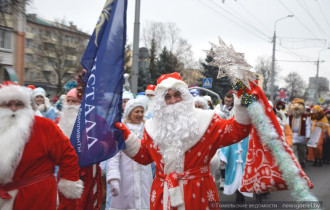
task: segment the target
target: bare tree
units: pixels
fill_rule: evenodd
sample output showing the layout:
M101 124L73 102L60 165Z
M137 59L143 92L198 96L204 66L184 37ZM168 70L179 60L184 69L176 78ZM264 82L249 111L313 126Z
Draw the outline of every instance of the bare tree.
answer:
M69 30L57 29L50 32L44 31L48 34L40 35L39 39L34 39L34 46L33 50L34 60L32 68L41 73L47 82L51 85L51 76L56 75L56 95L62 93L63 89L63 85L70 80L72 80L76 74L81 71L82 67L81 66L80 61L85 49L88 37L89 36L85 34L77 35L77 30L74 34ZM64 22L60 23L55 23L60 27L58 28L65 26Z
M6 14L18 15L19 14L25 14L25 7L30 4L30 0L0 0L0 23L1 23L5 26L9 25L8 24L7 21Z
M178 58L179 62L183 64L187 68L192 68L196 62L194 61L193 57L193 53L191 48L191 44L185 39L181 37L180 33L180 29L177 27L175 23L171 22L164 23L158 22L147 22L143 29L142 36L145 46L149 49L151 49L152 41L157 55L159 55L165 46L170 52Z
M264 80L263 81L263 90L266 91L267 91L267 87L271 80L272 62L271 57L265 58L267 57L258 57L257 59L257 63L254 68L258 74L259 73L262 74ZM279 68L276 64L275 67L275 75L274 77L276 82L276 78L278 74L280 69Z
M284 79L287 84L287 88L290 92L290 101L294 98L299 97L303 97L305 88L305 83L300 75L296 72L290 72L287 77Z

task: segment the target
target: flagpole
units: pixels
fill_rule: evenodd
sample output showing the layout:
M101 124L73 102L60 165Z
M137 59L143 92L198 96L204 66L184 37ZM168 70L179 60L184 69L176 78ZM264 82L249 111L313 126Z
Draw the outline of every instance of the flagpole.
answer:
M139 68L138 63L139 65L139 41L140 21L140 0L136 0L135 9L135 18L134 29L133 48L133 59L132 66L131 85L131 90L133 94L136 94L137 92L138 80Z

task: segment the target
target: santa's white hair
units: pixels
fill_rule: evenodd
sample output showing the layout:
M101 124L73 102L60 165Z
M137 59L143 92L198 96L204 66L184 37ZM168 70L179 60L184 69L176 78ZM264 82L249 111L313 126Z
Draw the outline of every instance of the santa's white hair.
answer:
M20 161L25 145L28 141L30 137L31 131L32 126L34 121L34 112L29 104L26 108L16 110L15 112L8 108L0 108L0 184L11 182L15 171Z
M187 87L183 87L182 86L171 90L177 90L181 93L183 100L174 104L167 105L165 101L165 96L168 90L163 90L157 93L154 99L154 105L153 109L154 111L153 122L156 128L155 134L154 143L158 147L163 158L163 163L169 163L170 160L173 160L173 156L175 156L176 164L176 171L180 173L183 168L184 162L184 154L187 149L187 145L191 145L192 140L196 137L199 132L197 120L194 114L195 107L194 106L194 101Z
M65 102L64 102L62 110L60 114L60 119L58 125L64 134L69 138L70 138L72 133L75 122L79 111L80 105L70 105Z

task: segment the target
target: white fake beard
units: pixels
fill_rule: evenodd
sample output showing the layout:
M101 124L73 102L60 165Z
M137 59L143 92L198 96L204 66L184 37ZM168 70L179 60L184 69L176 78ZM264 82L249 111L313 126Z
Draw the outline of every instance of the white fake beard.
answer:
M70 105L64 104L63 107L60 117L60 119L58 124L63 133L69 138L71 137L71 134L77 117L80 106L81 105Z
M15 172L16 168L20 161L25 145L28 141L30 137L31 131L32 126L34 121L34 112L31 108L27 107L26 108L20 109L15 112L7 108L0 108L0 184L11 182Z
M194 101L187 88L178 88L182 95L183 99L182 101L171 105L166 105L164 98L165 94L158 94L155 99L155 103L153 121L156 129L154 143L158 147L160 152L162 155L164 163L168 164L175 159L176 163L176 172L181 173L183 169L184 163L184 155L189 146L190 147L193 140L199 132L198 124L194 114Z

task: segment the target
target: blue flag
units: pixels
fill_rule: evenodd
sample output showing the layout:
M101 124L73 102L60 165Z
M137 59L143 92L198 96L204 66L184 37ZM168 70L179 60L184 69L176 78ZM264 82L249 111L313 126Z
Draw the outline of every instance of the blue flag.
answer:
M127 0L107 0L85 52L82 58L81 63L87 72L83 79L84 87L84 93L82 101L75 124L70 140L75 149L79 159L79 165L83 167L97 163L112 157L120 150L125 148L124 140L121 132L114 127L114 123L121 121L121 102L123 85L124 60L126 36L126 20Z

